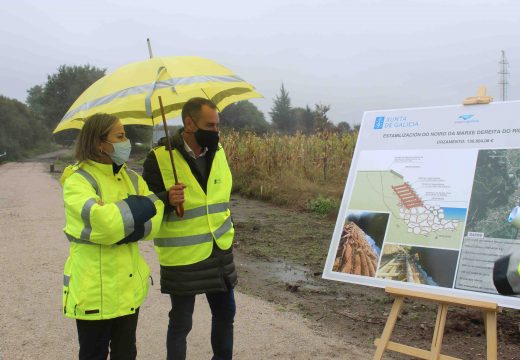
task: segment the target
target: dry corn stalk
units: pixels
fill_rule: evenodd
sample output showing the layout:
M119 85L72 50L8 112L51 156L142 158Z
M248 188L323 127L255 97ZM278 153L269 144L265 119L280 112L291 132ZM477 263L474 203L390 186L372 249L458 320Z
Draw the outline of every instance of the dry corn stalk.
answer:
M327 132L310 135L298 134L290 136L277 134L259 135L252 133L241 133L234 131L225 131L223 135L223 143L232 170L235 177L247 178L259 174L275 178L291 173L298 177L306 178L315 183L335 183L343 185L350 166L357 137L357 133L338 134Z

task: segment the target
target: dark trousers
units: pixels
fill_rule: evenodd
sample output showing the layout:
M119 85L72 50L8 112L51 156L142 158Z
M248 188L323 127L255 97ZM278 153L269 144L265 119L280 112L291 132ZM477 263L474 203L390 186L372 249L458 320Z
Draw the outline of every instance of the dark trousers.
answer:
M80 347L79 354L79 360L106 360L108 356L110 347L110 360L135 360L137 352L136 345L136 331L139 308L134 314L128 315L106 320L76 320Z
M233 345L233 325L236 308L233 289L227 292L211 293L206 295L212 314L211 343L213 351L213 355L212 360L228 360L232 359ZM167 360L184 360L186 357L186 339L192 327L192 317L194 309L195 299L195 295L189 296L183 296L171 295L172 308L169 314L169 322L167 336Z

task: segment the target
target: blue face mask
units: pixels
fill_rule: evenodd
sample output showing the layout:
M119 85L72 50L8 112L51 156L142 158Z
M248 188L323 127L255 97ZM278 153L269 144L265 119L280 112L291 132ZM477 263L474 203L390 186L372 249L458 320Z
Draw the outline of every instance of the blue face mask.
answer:
M112 160L115 164L119 166L128 161L129 157L130 154L132 149L131 143L128 139L125 141L121 142L113 143L106 141L108 143L112 144L114 149L114 152L106 154L112 159Z

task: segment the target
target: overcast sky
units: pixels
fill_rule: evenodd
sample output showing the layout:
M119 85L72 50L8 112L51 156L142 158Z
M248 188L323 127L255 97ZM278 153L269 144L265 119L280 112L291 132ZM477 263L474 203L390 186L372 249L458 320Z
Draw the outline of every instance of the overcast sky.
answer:
M461 103L464 98L475 94L479 85L487 85L489 94L499 101L498 64L501 49L505 50L510 66L509 100L520 99L520 0L337 0L185 1L159 0L137 1L124 0L58 1L0 1L0 94L25 101L27 88L45 83L47 75L55 72L59 65L94 65L111 71L126 63L148 59L146 37L151 38L154 56L191 55L207 57L228 67L255 86L266 98L252 101L269 117L268 113L283 81L294 106L312 106L317 103L331 105L330 118L336 123L343 121L359 124L364 110L452 104Z

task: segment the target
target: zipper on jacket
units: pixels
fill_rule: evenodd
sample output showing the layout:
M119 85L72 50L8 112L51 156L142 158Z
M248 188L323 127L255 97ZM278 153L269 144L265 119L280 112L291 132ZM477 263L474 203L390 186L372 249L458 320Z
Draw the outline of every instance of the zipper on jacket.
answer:
M138 262L137 260L136 267L140 280L140 284L144 295L146 296L144 284L143 286L143 280L138 263Z
M103 286L102 267L102 245L98 245L99 247L99 262L100 282L100 311L101 319L103 319L103 313L104 315L103 308Z

